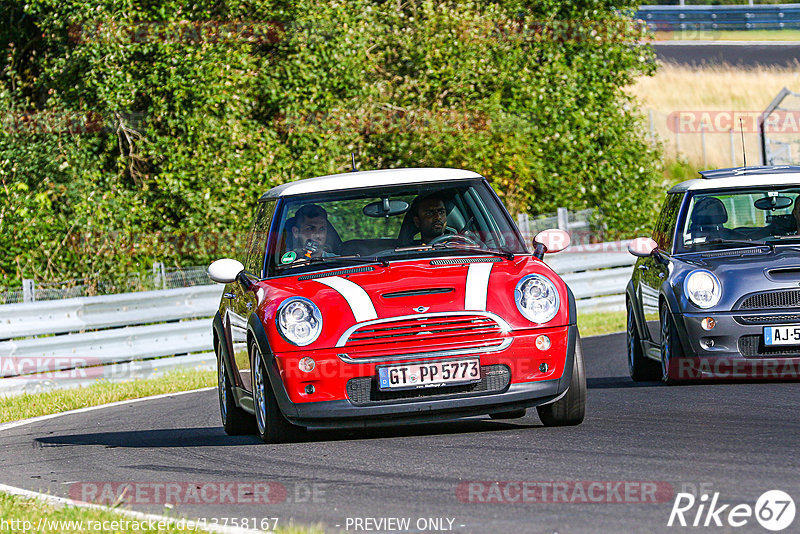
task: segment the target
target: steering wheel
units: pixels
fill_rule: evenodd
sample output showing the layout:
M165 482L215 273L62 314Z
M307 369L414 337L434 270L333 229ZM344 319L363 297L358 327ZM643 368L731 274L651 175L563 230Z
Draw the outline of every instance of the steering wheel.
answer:
M459 234L443 234L438 236L426 244L431 245L435 245L439 243L451 242L464 244L467 245L480 246L480 244L471 238L465 235Z

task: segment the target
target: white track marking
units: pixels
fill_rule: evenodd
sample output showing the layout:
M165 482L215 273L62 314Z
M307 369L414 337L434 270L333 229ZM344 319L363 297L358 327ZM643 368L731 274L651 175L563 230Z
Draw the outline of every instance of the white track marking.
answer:
M216 389L216 386L193 390L162 394L152 396L126 400L62 412L35 417L7 423L0 425L0 432L9 429L63 416L93 411L123 405L181 395Z
M181 519L154 514L150 514L117 508L113 508L97 504L82 502L56 496L35 492L11 486L0 484L0 491L8 494L41 501L57 507L70 506L104 511L109 512L141 521L165 521L171 525L176 523ZM188 518L186 520L198 524L201 531L215 532L227 534L243 534L258 533L262 531L235 528L216 524L204 524Z

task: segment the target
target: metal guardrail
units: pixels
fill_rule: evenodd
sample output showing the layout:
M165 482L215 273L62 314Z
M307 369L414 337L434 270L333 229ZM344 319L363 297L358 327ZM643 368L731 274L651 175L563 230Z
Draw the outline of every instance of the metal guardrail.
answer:
M215 359L209 351L212 346L210 319L219 304L223 287L217 284L174 289L92 297L82 297L51 301L0 306L0 395L82 386L101 380L119 381L160 375L167 370L190 367L213 368Z
M706 30L799 29L800 27L800 4L789 4L733 5L717 5L713 6L703 5L654 5L640 6L634 17L644 21L652 31Z
M217 284L173 289L0 306L0 395L6 395L88 385L99 380L114 381L151 377L172 369L192 367L214 368L210 318L218 307L223 287ZM627 241L574 246L561 253L546 257L546 261L572 288L580 312L624 309L624 289L630 276L634 258L626 252Z

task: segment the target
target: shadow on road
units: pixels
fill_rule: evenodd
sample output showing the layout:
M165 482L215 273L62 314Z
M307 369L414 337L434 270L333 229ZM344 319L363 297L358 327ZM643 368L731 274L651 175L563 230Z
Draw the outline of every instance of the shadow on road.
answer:
M44 447L51 447L83 445L101 445L107 448L137 448L210 447L258 445L262 443L257 436L226 436L221 427L186 428L108 432L57 435L37 438L34 441ZM303 433L298 442L318 442L348 440L376 439L488 432L522 430L540 427L544 428L535 415L535 410L531 409L525 418L518 419L514 423L484 419L469 419L440 423L423 423L404 425L396 427L383 427L352 429L315 429Z
M614 377L605 377L587 378L587 389L611 389L638 388L661 387L665 385L660 381L634 382L630 377L624 376L618 376Z

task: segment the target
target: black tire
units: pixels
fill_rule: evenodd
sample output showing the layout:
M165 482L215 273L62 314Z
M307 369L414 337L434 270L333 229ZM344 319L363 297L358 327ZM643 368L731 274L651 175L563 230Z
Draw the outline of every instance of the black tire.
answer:
M628 300L627 313L627 348L629 373L632 379L636 382L658 380L661 378L661 369L658 362L645 356L642 348L641 341L636 325L632 303Z
M265 366L263 359L256 343L252 341L250 345L251 367L253 374L253 396L257 431L262 440L266 443L281 443L293 441L299 438L304 428L292 424L284 417L277 403Z
M515 419L524 417L528 411L524 408L521 409L495 413L490 414L491 419L498 420Z
M660 311L661 327L661 381L668 385L674 385L683 382L669 375L670 359L680 359L683 355L682 349L675 324L670 314L667 305L663 304Z
M578 334L576 341L571 382L565 395L560 399L553 403L537 407L537 411L542 422L546 426L563 426L578 425L584 420L587 389L584 365L580 335Z
M232 392L232 387L228 373L222 360L222 354L220 345L220 341L217 341L216 352L217 356L218 378L218 393L222 425L225 431L229 435L237 435L252 434L257 430L253 416L238 407Z

